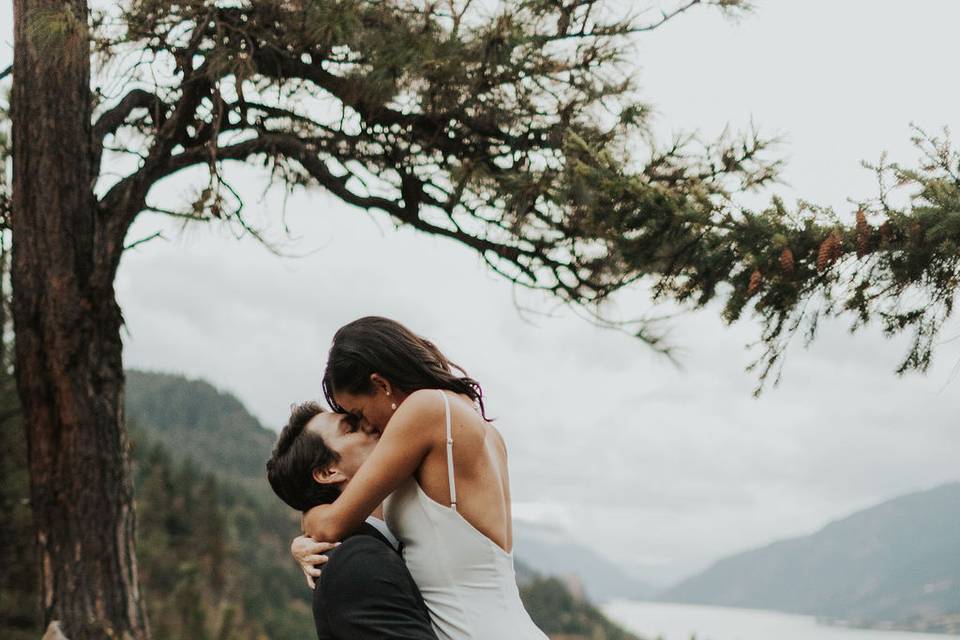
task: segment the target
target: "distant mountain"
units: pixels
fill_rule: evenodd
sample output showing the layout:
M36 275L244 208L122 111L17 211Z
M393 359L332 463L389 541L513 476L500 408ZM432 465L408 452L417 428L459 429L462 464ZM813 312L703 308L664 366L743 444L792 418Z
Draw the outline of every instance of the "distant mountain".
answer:
M542 574L577 578L590 598L602 602L613 598L646 599L654 595L655 588L628 575L617 565L601 555L595 550L574 540L567 534L557 528L518 519L514 524L514 544L516 555L534 570Z
M667 601L770 609L815 615L852 625L960 633L960 483L954 483L899 497L833 522L812 535L776 542L764 547L730 556L661 594L659 599Z
M127 370L125 414L133 432L147 431L150 439L163 445L179 458L193 458L204 471L243 485L259 497L272 496L265 480L265 464L277 437L276 433L263 427L235 396L217 389L203 380L189 379L179 375Z

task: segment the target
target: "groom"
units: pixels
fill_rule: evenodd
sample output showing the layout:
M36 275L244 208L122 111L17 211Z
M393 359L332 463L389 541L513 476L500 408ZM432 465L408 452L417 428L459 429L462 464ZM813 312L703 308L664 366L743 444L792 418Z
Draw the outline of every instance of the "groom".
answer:
M399 544L382 520L382 512L379 506L370 518L335 549L328 552L329 560L323 567L314 589L313 613L319 640L437 640L421 595L399 552ZM275 493L291 507L302 512L314 506L333 502L350 481L377 443L378 434L364 432L354 425L350 416L326 411L314 401L294 406L287 425L282 430L267 466L268 479Z

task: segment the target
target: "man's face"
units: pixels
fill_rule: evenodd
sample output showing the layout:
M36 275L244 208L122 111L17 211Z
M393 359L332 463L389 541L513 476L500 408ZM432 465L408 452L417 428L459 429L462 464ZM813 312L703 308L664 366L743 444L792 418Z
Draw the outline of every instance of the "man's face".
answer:
M326 472L332 481L344 485L351 479L375 447L379 439L379 434L371 430L363 430L356 427L354 418L345 414L325 412L314 417L307 425L307 429L321 436L328 447L339 455L340 460L332 465Z

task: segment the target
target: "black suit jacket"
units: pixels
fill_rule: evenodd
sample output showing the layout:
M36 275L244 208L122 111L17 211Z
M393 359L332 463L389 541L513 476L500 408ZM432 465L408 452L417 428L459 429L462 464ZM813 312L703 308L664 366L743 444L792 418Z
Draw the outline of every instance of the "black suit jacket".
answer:
M428 612L417 587L401 557L375 527L364 523L359 531L345 539L339 547L329 552L329 561L324 565L314 593L314 617L319 640L438 640L431 625Z

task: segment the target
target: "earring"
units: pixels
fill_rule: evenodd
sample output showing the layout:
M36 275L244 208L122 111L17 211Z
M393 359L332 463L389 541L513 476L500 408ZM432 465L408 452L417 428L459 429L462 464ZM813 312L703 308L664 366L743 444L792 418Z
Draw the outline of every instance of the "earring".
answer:
M396 403L391 403L391 409L395 411L397 408L397 407Z

